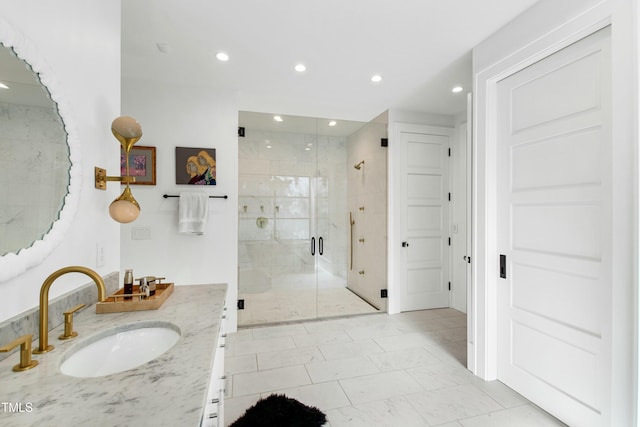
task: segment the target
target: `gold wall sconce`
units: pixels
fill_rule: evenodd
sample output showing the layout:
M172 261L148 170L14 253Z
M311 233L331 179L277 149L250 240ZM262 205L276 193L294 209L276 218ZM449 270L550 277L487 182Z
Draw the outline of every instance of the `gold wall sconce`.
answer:
M116 221L122 223L128 223L134 221L139 216L140 210L140 206L133 196L130 189L129 183L135 182L135 177L129 176L129 154L131 149L134 145L142 136L142 130L140 125L134 118L127 116L122 116L115 119L112 123L111 129L113 134L120 143L125 154L126 170L126 175L122 176L107 176L106 170L95 166L95 188L105 190L107 181L118 181L126 184L126 187L122 194L109 205L109 215Z

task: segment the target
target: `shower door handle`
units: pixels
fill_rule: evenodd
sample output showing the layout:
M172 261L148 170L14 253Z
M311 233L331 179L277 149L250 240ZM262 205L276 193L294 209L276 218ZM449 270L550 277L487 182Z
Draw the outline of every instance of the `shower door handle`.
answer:
M315 237L312 237L311 242L311 255L314 256L315 256Z
M321 236L319 239L319 255L323 255L323 239Z

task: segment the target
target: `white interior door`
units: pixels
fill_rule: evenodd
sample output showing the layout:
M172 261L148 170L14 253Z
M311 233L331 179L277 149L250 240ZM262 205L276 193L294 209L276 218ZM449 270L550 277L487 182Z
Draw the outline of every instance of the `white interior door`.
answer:
M501 279L498 283L498 378L569 425L582 426L602 425L600 415L610 390L610 379L608 331L611 324L611 219L610 50L610 32L607 28L549 56L498 83L498 122L498 250L506 257L500 268Z
M451 236L452 240L451 253L451 307L463 313L467 313L467 277L470 270L468 260L468 236L469 232L468 225L470 208L468 210L468 180L470 173L468 161L468 122L458 126L456 135L452 143L450 161L450 184L452 196L450 205L451 217Z
M401 311L415 310L446 307L450 307L449 274L449 210L448 151L452 137L452 129L423 126L406 126L400 132L400 143L402 147L403 171L403 231L404 241L403 262L401 286Z

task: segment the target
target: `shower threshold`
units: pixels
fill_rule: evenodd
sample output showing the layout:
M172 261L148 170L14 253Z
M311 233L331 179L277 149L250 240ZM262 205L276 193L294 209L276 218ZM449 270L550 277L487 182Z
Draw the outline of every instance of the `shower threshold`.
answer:
M238 311L238 327L292 322L341 317L349 317L355 315L380 313L380 311L345 287L333 287L331 288L309 289L279 289L258 293L240 293L239 298L245 301L245 309Z

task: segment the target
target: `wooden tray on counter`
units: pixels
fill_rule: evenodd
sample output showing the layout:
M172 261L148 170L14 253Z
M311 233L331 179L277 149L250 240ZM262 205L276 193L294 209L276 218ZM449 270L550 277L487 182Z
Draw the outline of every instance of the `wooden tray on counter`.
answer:
M143 299L144 294L139 293L139 285L134 285L132 294L124 294L124 288L120 288L117 292L109 296L102 302L96 303L96 314L150 310L158 309L164 303L174 290L174 283L162 283L156 285L156 293L148 298Z

